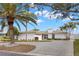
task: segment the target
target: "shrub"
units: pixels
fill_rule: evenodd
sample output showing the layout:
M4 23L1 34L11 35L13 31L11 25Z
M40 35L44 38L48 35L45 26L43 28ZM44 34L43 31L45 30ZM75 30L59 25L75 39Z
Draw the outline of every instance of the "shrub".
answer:
M54 40L67 40L65 39L55 38Z
M48 38L47 40L54 40L52 38Z

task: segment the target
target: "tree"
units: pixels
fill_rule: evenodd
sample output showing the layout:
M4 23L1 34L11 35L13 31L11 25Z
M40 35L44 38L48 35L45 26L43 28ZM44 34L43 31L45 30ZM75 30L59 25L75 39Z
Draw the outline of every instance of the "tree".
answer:
M60 19L69 18L71 20L79 20L79 16L78 18L79 14L79 3L37 3L33 4L36 5L34 6L35 8L38 7L36 8L40 11L43 11L44 9L44 7L50 7L51 12L50 10L50 15L55 15L60 13L61 15L62 16L57 16L57 18L62 18ZM52 11L54 13L51 14ZM50 18L51 18L51 17L50 16Z
M17 27L14 27L14 34L16 37L17 40L18 38L18 36L20 32L19 31Z
M71 22L69 22L64 25L65 26L60 27L60 30L63 30L61 31L65 30L67 34L66 37L66 39L70 39L71 31L75 29L76 28L78 27L75 25L78 25Z
M20 27L18 23L18 21L22 23L24 26L25 27L26 27L25 22L25 21L29 20L28 21L34 22L32 23L37 24L36 21L37 18L36 15L35 15L32 13L30 13L26 10L25 9L26 7L28 10L29 4L14 4L10 3L6 3L4 4L0 4L0 18L2 19L1 22L2 27L1 27L3 31L3 28L7 25L9 28L9 33L10 35L9 36L11 40L11 43L15 42L14 41L14 36L13 29L14 29L13 25L14 21L18 26L20 30ZM25 13L23 13L24 9L26 12L24 16L23 14Z
M39 31L39 29L33 29L33 31Z

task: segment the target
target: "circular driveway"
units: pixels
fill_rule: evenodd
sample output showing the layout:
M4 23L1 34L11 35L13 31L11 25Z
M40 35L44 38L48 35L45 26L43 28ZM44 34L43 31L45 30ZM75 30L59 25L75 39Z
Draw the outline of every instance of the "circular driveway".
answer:
M20 44L29 44L37 46L36 47L36 49L30 52L29 53L29 54L40 55L44 55L57 56L73 56L73 41L67 40L54 40L51 42L21 42L23 43L17 42Z
M0 51L0 56L33 56L31 55L36 56L34 55L41 56L49 56L47 55L52 56L73 56L73 41L67 40L54 40L51 42L15 42L18 44L29 44L37 46L35 47L37 48L33 50L30 52L24 54L26 55L19 53L21 54L17 54L17 51L16 53L4 52Z
M25 56L25 55L13 53L4 52L0 52L0 56ZM29 56L31 55L26 55Z

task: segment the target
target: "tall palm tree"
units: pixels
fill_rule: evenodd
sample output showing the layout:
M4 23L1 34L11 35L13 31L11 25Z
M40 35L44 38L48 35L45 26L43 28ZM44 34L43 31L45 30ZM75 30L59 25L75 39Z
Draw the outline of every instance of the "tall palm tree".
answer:
M27 11L23 8L28 8L25 6L28 6L28 4L14 4L10 3L6 3L4 4L0 4L0 18L3 20L0 21L2 25L2 30L7 24L9 28L9 33L10 35L9 36L11 40L11 43L15 42L14 41L14 35L13 30L14 29L13 26L14 21L18 26L20 30L21 29L19 24L18 21L21 22L26 28L25 21L29 20L28 21L34 22L32 23L37 24L36 21L37 18L36 15L32 14L34 13L28 13L30 12L23 13L24 10Z
M79 3L35 3L34 5L36 6L39 11L43 11L44 10L44 6L50 7L50 11L51 9L50 14L51 15L52 15L51 12L53 12L53 16L54 15L58 13L61 13L63 15L61 16L56 17L59 18L63 18L61 19L68 18L71 20L79 20L79 16L78 18L79 14ZM74 17L75 15L77 17ZM71 17L72 15L73 17ZM51 17L50 16L50 18L51 18Z
M54 14L59 13L63 14L62 15L60 18L64 19L65 18L69 18L71 20L79 20L78 13L79 15L79 3L59 3L57 4L55 3L51 5L54 7L51 7L55 10Z
M14 35L15 35L17 40L18 40L18 36L20 32L19 31L17 27L14 27Z
M31 15L33 19L37 19L37 18L34 14L30 14L30 12L22 11L20 12L19 13L26 17L27 16ZM29 19L25 20L27 19L22 19L25 21L25 25L23 26L26 26L26 33L27 31L27 25L28 23L34 27L34 26L30 21ZM27 39L27 32L26 34L26 41ZM37 25L36 21L35 24Z
M71 31L76 28L77 28L76 24L72 23L73 22L68 22L68 23L61 27L60 26L60 30L65 30L67 34L66 37L66 39L70 39Z

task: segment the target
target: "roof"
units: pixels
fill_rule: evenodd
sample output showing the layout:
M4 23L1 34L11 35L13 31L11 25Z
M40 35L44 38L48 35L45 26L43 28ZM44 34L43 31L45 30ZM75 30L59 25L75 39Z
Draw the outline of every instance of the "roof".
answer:
M30 34L34 33L35 34L48 34L48 32L46 31L42 32L44 31L29 31L25 32L21 32L21 35L23 33L24 34L25 33Z
M46 31L28 31L26 32L22 32L19 34L25 34L23 33L27 34L25 33L30 34L53 34L51 33L58 34L68 34L66 32L60 31L54 31L50 32Z

